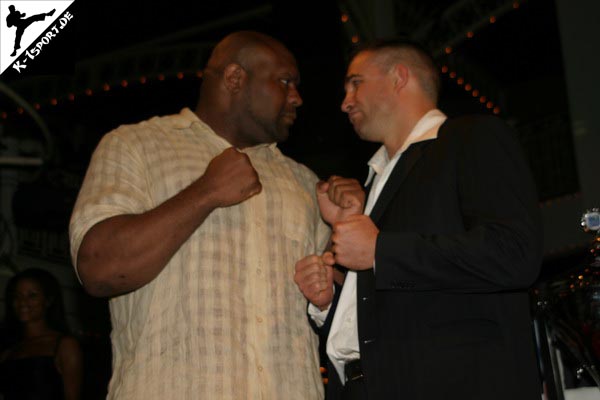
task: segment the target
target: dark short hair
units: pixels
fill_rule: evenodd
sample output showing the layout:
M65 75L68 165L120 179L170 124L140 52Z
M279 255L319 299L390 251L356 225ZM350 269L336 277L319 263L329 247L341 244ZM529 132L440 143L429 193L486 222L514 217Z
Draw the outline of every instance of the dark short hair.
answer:
M22 327L15 314L13 303L17 284L23 280L30 280L35 282L39 285L43 292L45 297L50 300L50 304L47 310L46 319L47 324L53 329L64 334L67 334L67 326L65 318L62 294L60 286L56 278L50 272L36 268L31 268L22 271L14 275L9 281L5 290L5 319L4 328L11 333L11 336L17 336L13 339L20 339L22 334Z
M375 54L377 60L384 68L389 68L398 63L406 63L414 72L424 92L436 103L438 99L441 86L441 81L438 68L430 53L420 43L404 38L393 38L389 39L379 39L359 45L354 50L351 55L350 62L360 53L371 52Z

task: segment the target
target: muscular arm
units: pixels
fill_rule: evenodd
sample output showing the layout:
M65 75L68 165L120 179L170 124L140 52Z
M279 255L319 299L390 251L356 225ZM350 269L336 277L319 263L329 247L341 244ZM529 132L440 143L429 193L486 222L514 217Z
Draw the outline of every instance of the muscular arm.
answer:
M94 225L85 235L78 252L77 260L78 272L86 290L91 294L97 296L114 296L138 289L153 280L162 270L174 254L215 208L237 204L260 192L261 188L257 175L246 155L231 148L226 150L210 162L203 176L179 193L155 208L143 213L134 215L120 215L109 218Z

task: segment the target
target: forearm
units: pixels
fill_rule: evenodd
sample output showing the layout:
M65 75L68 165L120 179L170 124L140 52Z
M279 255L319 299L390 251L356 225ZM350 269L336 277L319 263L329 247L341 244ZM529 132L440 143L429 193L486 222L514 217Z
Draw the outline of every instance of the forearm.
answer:
M151 281L158 275L181 246L203 222L215 207L210 191L202 177L178 194L157 207L142 214L114 216L101 222L92 227L85 236L79 249L77 259L77 268L81 279L87 291L94 296L115 296L138 289Z

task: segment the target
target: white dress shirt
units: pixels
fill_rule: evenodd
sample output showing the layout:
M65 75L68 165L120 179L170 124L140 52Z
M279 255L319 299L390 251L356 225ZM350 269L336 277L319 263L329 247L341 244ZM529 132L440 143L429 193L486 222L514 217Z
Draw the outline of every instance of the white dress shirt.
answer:
M357 321L357 313L356 272L348 270L342 289L327 341L327 353L335 368L343 385L345 382L344 365L350 361L360 358ZM434 109L426 113L416 124L403 145L390 160L386 149L383 145L373 156L368 163L369 167L369 173L365 186L373 180L373 184L368 197L364 212L365 215L369 215L395 166L403 153L410 145L425 140L437 138L439 128L447 117L440 110ZM322 311L310 303L309 313L318 326L322 326L328 314L329 309Z

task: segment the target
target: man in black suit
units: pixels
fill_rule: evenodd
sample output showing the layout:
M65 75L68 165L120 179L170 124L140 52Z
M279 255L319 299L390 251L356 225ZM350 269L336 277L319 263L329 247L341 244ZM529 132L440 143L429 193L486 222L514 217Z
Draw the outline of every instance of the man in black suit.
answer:
M323 218L333 227L331 252L306 257L297 263L295 281L309 301L311 319L326 336L329 365L328 399L421 400L539 399L541 393L530 318L527 289L537 277L541 260L541 227L533 181L513 131L499 119L491 116L472 116L449 119L436 108L440 78L431 57L418 46L404 42L382 42L363 49L354 56L347 71L343 108L361 139L383 143L369 163L368 198L363 211L364 197L351 180L334 176L316 188ZM333 289L334 263L348 268L343 286Z

